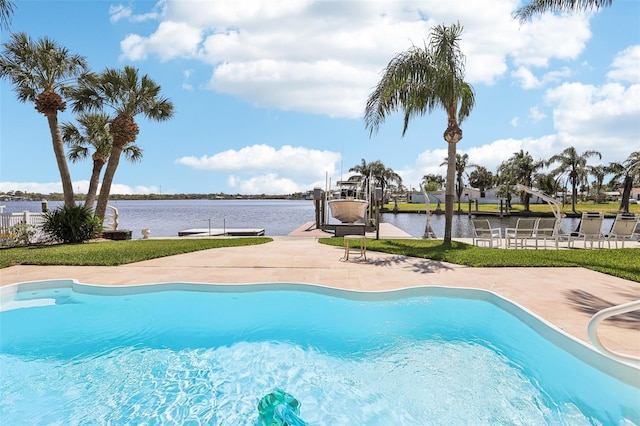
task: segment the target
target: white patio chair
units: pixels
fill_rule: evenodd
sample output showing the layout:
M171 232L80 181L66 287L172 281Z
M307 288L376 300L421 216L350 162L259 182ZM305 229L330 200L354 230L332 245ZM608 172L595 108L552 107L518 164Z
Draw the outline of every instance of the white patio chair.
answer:
M506 248L513 246L517 250L519 243L521 248L526 247L526 240L534 240L536 249L537 249L537 240L535 234L536 228L539 218L519 218L516 223L516 228L505 228L505 242Z
M473 228L472 241L474 245L479 245L480 241L486 243L490 248L494 248L494 243L499 247L501 246L502 234L500 228L492 228L490 223L488 219L472 219Z
M601 229L604 218L604 214L601 212L589 213L591 212L584 212L581 219L578 230L575 234L572 233L568 242L569 247L575 247L575 240L582 239L584 242L584 248L587 248L587 242L591 243L589 248L593 248L594 241L598 243L598 248L601 248L601 244L604 239Z
M632 240L636 228L640 220L640 214L618 214L615 219L610 232L604 236L608 243L608 247L611 248L611 240L615 241L616 248L618 248L618 241L620 241L623 249L625 241Z
M538 247L538 243L542 242L545 249L548 240L555 242L555 248L558 249L560 240L568 240L568 235L563 232L560 226L560 220L555 217L543 217L538 220L535 231L536 244L536 248Z

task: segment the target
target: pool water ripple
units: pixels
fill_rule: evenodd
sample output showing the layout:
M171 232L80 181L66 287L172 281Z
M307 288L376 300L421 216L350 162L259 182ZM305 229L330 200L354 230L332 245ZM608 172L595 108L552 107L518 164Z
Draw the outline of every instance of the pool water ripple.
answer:
M609 377L558 349L514 317L490 303L480 300L425 296L404 298L399 295L350 296L353 300L313 292L277 290L229 293L169 291L121 296L101 296L78 293L68 294L73 303L1 311L0 362L0 417L15 425L27 419L34 424L176 424L257 425L257 404L264 395L278 388L286 391L301 401L300 417L312 425L562 424L582 425L614 423L629 424L639 416L632 403L640 394L637 389Z

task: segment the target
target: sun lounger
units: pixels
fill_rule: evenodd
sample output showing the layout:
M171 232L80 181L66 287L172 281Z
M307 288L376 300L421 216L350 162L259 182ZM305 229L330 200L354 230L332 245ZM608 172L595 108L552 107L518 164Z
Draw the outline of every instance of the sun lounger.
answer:
M618 248L618 241L620 241L623 249L625 241L633 239L635 230L640 220L640 214L618 214L615 219L610 232L604 237L608 243L608 247L611 248L611 240L615 241L616 248Z
M512 245L516 250L520 245L520 249L526 247L527 240L534 240L536 249L537 249L536 229L539 218L519 218L516 223L516 228L505 228L505 240L506 248L510 248Z
M582 216L578 230L576 233L572 233L568 242L569 247L574 247L575 241L580 239L584 241L584 245L585 249L588 241L592 249L594 242L598 242L598 248L601 248L601 244L604 238L601 229L604 218L603 213L599 212L594 213L584 212Z
M502 234L500 228L492 228L490 223L488 219L472 219L473 229L472 241L474 245L478 245L482 242L486 243L490 248L494 248L494 243L497 247L501 246Z

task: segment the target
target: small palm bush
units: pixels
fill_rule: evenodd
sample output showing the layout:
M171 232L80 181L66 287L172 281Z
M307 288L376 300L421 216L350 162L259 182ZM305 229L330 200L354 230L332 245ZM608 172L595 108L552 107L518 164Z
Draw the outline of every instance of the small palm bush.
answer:
M63 206L56 209L45 214L45 221L42 227L44 233L48 235L53 241L60 241L64 243L77 243L89 240L98 236L102 229L102 224L99 218L94 216L91 209L81 206Z

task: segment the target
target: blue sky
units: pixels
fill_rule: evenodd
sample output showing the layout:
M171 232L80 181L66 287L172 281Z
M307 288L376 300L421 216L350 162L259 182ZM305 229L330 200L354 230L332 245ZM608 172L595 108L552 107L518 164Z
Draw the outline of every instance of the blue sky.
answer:
M371 138L362 118L367 97L379 80L381 71L395 54L424 42L432 26L459 21L465 27L461 47L466 56L466 80L474 86L477 104L470 117L462 123L464 135L457 152L469 154L470 163L486 166L491 171L521 148L537 159L546 159L572 145L579 151L600 150L603 164L624 160L631 152L640 149L640 1L616 0L613 5L596 12L560 15L544 14L522 25L511 17L518 0L338 1L285 0L139 1L45 1L17 1L10 31L26 33L35 39L47 36L76 54L84 55L95 72L108 67L134 66L162 86L162 95L174 101L175 117L161 123L137 119L140 129L137 143L144 151L143 162L134 164L121 160L111 193L197 193L284 194L308 190L348 176L348 169L362 161L381 161L401 175L406 186L416 188L425 173L445 173L446 144L441 136L447 124L443 110L413 120L402 138L402 113L391 116ZM47 122L30 104L19 103L8 80L0 81L0 191L62 192ZM76 191L86 192L91 170L90 160L69 166ZM65 111L58 120L74 122L73 113ZM1 41L7 41L10 33L3 31Z

